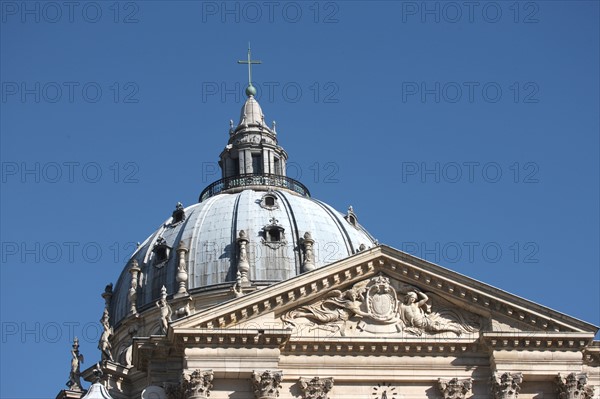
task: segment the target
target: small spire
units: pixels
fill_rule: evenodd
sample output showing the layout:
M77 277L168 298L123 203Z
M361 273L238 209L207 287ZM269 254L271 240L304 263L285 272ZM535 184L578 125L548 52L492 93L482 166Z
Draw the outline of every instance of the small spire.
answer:
M250 44L249 42L248 47L247 60L238 60L237 63L240 64L248 64L248 86L245 91L248 97L255 96L257 92L255 87L252 84L252 77L251 66L254 64L260 64L263 62L259 60L251 60L251 51Z

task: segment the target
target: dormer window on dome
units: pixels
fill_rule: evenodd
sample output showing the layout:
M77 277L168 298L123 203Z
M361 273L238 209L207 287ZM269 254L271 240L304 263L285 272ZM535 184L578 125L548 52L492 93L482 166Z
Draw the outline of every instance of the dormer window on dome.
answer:
M172 217L171 226L174 226L184 221L186 217L184 208L181 202L178 202L175 209L172 214Z
M170 248L167 244L164 238L160 237L156 242L154 246L152 251L154 255L153 260L153 265L158 268L163 267L167 262L169 258L170 252Z
M284 232L285 230L279 223L277 219L271 217L270 224L264 226L262 230L262 242L271 248L275 249L286 244L285 236Z
M352 226L357 227L358 225L357 217L353 210L353 206L349 206L347 213L344 217Z

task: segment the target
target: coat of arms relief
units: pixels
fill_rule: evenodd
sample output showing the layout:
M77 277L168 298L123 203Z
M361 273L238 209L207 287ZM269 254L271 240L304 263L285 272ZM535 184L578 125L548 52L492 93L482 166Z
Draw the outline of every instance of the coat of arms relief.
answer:
M304 331L310 333L315 330L324 330L335 336L358 336L367 334L379 334L403 336L425 336L445 333L459 336L481 330L482 321L480 316L463 311L448 301L437 295L423 292L417 287L394 280L392 281L382 273L372 278L358 282L347 290L331 290L317 300L284 313L281 318L284 323L300 332Z

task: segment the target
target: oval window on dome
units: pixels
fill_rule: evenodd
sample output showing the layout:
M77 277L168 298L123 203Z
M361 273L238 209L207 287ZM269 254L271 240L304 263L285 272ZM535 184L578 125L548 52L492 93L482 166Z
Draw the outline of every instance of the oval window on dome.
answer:
M260 206L263 208L270 210L278 209L279 208L277 198L274 193L267 193L261 198L260 202Z

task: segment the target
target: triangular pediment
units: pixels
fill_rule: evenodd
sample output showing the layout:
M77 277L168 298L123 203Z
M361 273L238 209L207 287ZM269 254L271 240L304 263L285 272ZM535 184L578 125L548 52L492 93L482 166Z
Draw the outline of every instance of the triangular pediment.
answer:
M597 331L597 327L410 255L386 246L379 246L345 259L221 304L172 323L169 335L216 331L231 333L243 331L253 338L257 332L271 331L279 342L291 337L323 341L329 339L358 341L363 340L392 339L397 342L428 341L443 338L451 341L466 342L483 339L494 345L505 336L531 336L531 331L545 339L545 344L567 334L577 340L576 346L588 345Z

